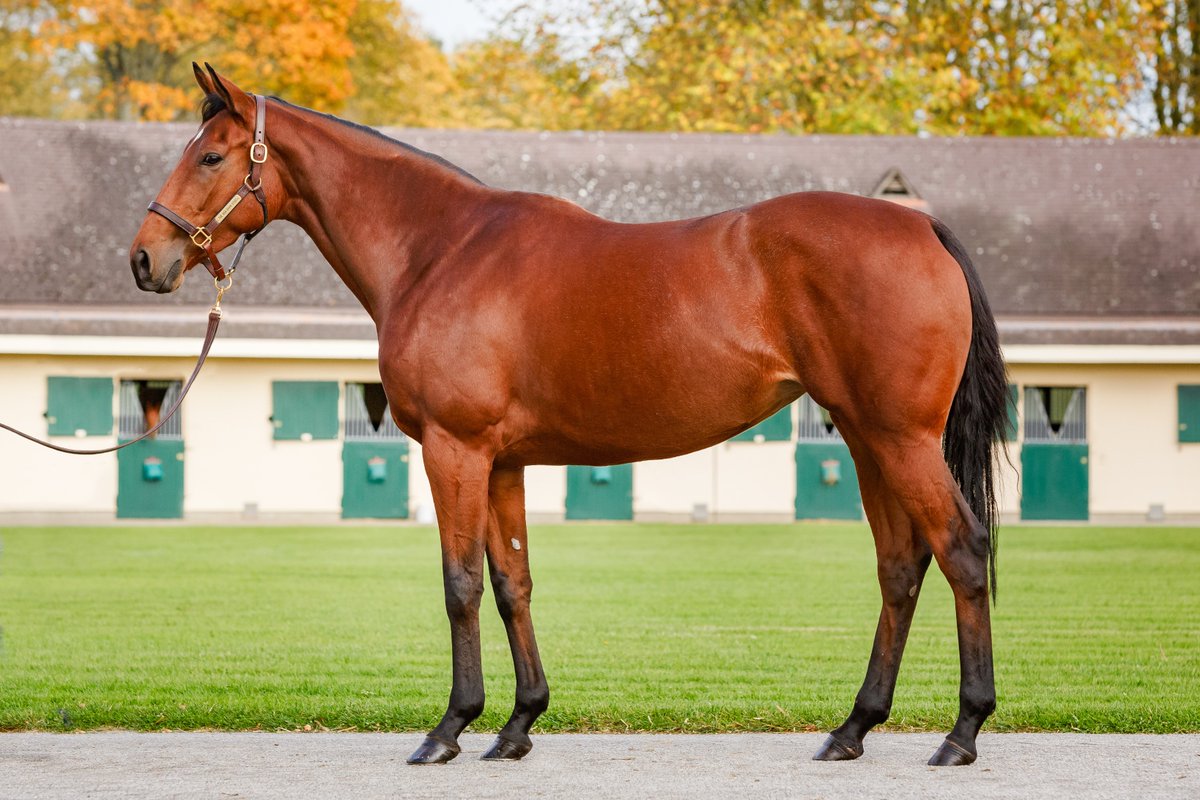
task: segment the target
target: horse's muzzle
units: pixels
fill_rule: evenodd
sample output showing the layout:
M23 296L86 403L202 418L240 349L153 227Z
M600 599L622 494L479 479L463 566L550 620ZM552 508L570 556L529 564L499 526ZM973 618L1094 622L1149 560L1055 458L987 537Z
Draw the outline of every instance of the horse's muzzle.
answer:
M182 263L182 259L176 259L169 269L165 271L159 281L153 278L152 259L149 253L143 248L138 248L131 253L130 262L131 269L137 286L141 291L152 291L158 293L170 293L176 289L176 282Z

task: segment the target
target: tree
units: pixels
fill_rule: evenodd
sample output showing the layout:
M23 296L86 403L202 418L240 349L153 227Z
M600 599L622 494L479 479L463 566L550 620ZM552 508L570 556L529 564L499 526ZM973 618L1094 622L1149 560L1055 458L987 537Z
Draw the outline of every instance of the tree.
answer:
M1197 103L1200 99L1200 0L1157 0L1152 4L1156 17L1154 46L1148 59L1148 72L1149 92L1159 133L1200 135L1200 114L1197 110Z
M1112 135L1125 129L1127 112L1141 88L1139 60L1153 33L1149 4L1128 0L1006 0L981 4L968 0L907 0L906 48L920 60L934 88L926 107L929 131L944 133L1031 135Z
M39 26L39 40L47 55L67 53L88 66L94 79L81 81L82 94L94 114L122 119L168 120L189 112L196 105L189 62L196 59L212 61L233 78L262 91L286 94L298 103L338 110L353 90L347 64L354 51L346 33L356 0L254 0L166 0L160 3L143 0L25 0L26 9L41 9L45 18Z
M455 55L454 70L460 90L459 101L463 108L466 121L474 127L510 129L546 129L557 130L589 127L589 102L592 93L588 75L582 71L579 64L559 57L556 36L542 31L533 47L511 39L495 37L465 47Z
M607 56L590 65L583 113L575 116L590 126L647 129L976 134L1109 134L1123 130L1127 109L1140 88L1139 60L1153 27L1150 5L1165 0L896 0L591 0L573 5L574 20L544 1L541 15L506 37L508 45L522 48L541 76L555 74L549 56L579 63L578 53L546 51L545 39L534 35L538 27L583 30L598 12L631 21L615 33L598 35L593 50ZM526 117L520 124L540 125Z
M58 111L63 101L52 72L53 66L49 57L34 44L34 35L38 22L35 11L19 0L0 0L0 75L5 76L0 82L0 115L49 116Z
M467 113L459 101L460 89L447 57L438 47L419 32L402 6L388 0L360 0L350 22L348 35L356 50L348 64L354 89L344 108L348 116L365 124L425 127L462 125Z

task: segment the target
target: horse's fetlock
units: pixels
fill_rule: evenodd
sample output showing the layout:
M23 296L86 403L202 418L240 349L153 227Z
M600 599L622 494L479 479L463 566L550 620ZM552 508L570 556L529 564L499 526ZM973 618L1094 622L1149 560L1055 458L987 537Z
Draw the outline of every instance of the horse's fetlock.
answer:
M516 700L516 709L518 713L530 715L535 718L543 713L549 706L550 696L548 687L543 685L532 689L525 693L518 693Z
M863 722L866 727L872 727L886 722L890 715L891 703L874 699L856 699L851 716Z
M476 719L483 714L484 706L484 699L480 697L477 699L473 699L463 702L454 709L455 713L462 719L468 723Z
M980 690L966 690L960 693L960 704L964 714L978 720L983 720L990 716L996 709L996 697L994 691L990 690L978 689Z

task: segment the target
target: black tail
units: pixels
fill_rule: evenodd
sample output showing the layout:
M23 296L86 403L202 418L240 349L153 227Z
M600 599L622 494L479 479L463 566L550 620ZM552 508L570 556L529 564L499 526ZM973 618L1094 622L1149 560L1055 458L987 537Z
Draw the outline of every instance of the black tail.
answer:
M942 244L961 266L969 291L972 314L972 334L965 370L953 400L943 439L943 452L950 470L970 508L988 535L989 575L993 603L996 597L997 507L995 488L995 455L998 447L1003 447L1007 416L1007 374L1000 348L996 324L978 274L963 246L943 223L933 219L933 230Z

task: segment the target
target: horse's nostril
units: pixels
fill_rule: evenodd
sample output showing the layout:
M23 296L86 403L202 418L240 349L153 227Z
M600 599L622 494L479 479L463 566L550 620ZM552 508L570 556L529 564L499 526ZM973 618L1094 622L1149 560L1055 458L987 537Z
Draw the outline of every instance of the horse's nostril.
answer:
M148 280L150 276L150 255L143 249L139 249L135 254L131 260L131 264L136 276L144 280Z

